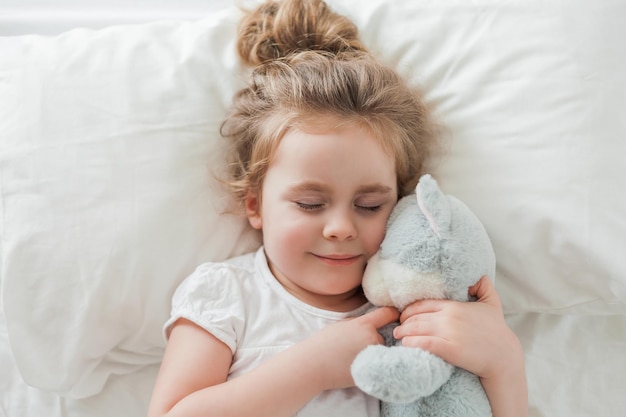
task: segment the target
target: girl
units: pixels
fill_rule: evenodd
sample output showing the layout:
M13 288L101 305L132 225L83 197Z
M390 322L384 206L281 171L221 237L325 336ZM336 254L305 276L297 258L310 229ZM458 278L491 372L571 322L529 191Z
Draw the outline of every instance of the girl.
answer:
M235 96L233 112L222 126L222 134L233 142L232 178L229 183L252 227L262 231L264 245L256 252L219 263L203 264L181 284L173 299L172 316L165 326L168 344L149 409L149 416L309 416L316 417L379 416L379 402L355 388L349 368L357 353L370 344L383 343L376 329L398 319L403 323L395 332L405 345L422 347L481 376L495 416L525 416L527 407L523 355L519 342L504 322L499 300L487 278L469 290L479 302L422 301L409 306L402 314L391 308L371 309L360 288L366 260L376 252L384 236L386 222L397 199L414 189L434 142L433 130L421 98L391 69L379 64L358 40L356 27L347 19L330 11L322 0L286 0L280 3L269 1L246 16L241 25L238 41L239 55L254 68L250 85Z

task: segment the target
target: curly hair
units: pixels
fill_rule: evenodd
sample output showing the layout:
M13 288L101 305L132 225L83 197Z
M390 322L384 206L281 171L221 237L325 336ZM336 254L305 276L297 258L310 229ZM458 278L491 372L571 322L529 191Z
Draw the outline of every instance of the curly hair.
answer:
M419 178L424 172L424 164L431 152L435 139L433 124L428 110L416 88L411 86L393 69L377 61L359 40L357 27L347 18L334 12L321 0L266 1L256 9L248 12L240 24L237 41L238 53L245 63L253 67L249 84L235 95L232 110L221 126L221 135L231 141L232 149L228 183L238 203L242 204L248 190L261 190L264 177L276 148L289 128L313 126L321 120L339 125L353 123L369 130L386 152L393 156L396 166L399 197L412 192Z

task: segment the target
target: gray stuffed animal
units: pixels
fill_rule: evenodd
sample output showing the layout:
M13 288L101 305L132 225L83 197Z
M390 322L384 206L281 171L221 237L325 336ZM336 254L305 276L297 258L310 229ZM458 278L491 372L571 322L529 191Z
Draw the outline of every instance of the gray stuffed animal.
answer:
M466 205L456 198L444 194L430 175L423 175L416 188L416 192L401 199L393 210L387 225L386 235L379 251L368 262L363 281L363 288L368 299L376 306L394 306L401 310L414 301L421 299L449 299L469 302L468 289L484 275L495 278L495 255L489 238L482 224ZM351 369L356 385L365 392L381 400L381 417L491 417L490 405L478 377L462 369L454 367L433 354L418 348L403 347L392 337L393 324L381 330L387 344L370 346L358 354Z

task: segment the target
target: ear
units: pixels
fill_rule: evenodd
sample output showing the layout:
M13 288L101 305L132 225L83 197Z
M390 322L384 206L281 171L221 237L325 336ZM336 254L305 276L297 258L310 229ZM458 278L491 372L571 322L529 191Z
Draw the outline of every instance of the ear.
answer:
M442 237L439 233L449 229L451 220L451 209L449 200L439 187L435 179L428 174L424 174L420 179L416 188L416 196L419 208L428 221L432 229L436 235Z
M250 224L254 229L260 230L262 226L261 209L260 197L258 192L249 190L246 195L244 203L247 217Z

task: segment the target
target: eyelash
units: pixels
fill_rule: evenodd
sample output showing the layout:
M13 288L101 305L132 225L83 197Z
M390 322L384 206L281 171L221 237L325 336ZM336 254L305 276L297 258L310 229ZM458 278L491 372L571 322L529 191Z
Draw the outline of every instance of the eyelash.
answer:
M376 212L380 210L382 206L380 205L376 206L356 206L358 209L363 210L369 212Z
M297 206L302 209L306 211L313 211L318 210L324 207L324 203L313 204L309 204L300 202L296 202ZM358 209L367 212L376 212L380 210L382 206L381 205L375 206L364 206L354 205Z
M297 206L302 209L306 211L313 211L321 209L321 208L325 205L320 203L318 204L309 204L300 202L296 202Z

